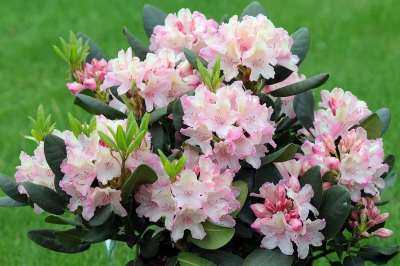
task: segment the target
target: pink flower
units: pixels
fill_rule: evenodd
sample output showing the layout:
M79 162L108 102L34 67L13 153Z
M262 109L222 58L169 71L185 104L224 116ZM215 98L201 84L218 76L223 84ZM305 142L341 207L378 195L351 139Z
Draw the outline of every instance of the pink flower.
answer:
M321 93L321 99L320 106L323 110L318 110L315 115L314 127L315 131L314 135L318 136L324 133L328 134L335 139L352 127L359 124L361 120L367 117L371 112L368 108L365 102L360 100L348 91L344 92L341 88L336 88L329 92L324 89Z
M264 236L261 243L261 247L274 250L277 246L285 255L292 255L294 251L293 246L293 242L298 246L298 256L302 259L308 256L310 245L316 246L320 246L324 237L320 232L325 226L324 220L317 219L312 221L308 217L311 211L316 217L318 214L317 209L309 202L313 196L313 191L311 186L307 184L302 188L295 191L286 185L288 178L284 176L284 179L276 185L270 183L266 183L261 186L259 194L253 193L249 195L264 199L264 203L255 203L250 206L257 219L252 223L251 227ZM290 178L297 178L298 170L296 169ZM281 172L284 165L280 164ZM289 173L285 168L284 173Z
M85 89L89 89L90 90L95 91L98 87L104 80L105 76L107 72L107 61L103 59L100 60L94 59L90 63L86 63L83 68L83 70L79 70L72 74L76 81L71 83L67 83L68 88L72 94L76 94Z
M218 24L213 20L209 20L202 14L196 11L191 13L189 9L180 9L177 14L170 14L166 17L164 25L160 25L156 26L150 39L150 51L158 52L160 49L167 48L172 49L179 54L183 48L187 48L197 52L205 46L204 40L207 36L216 32L218 28Z
M111 151L107 148L99 146L95 164L96 174L97 179L104 185L105 185L110 181L115 178L121 176L121 160L119 154Z
M246 16L239 22L238 16L231 17L228 23L223 23L218 29L218 33L212 35L205 39L207 46L200 50L200 55L210 62L214 62L218 57L221 59L221 67L224 72L226 81L230 81L239 74L239 66L244 66L251 70L250 77L250 81L256 81L261 76L266 79L273 78L275 74L273 66L281 65L293 71L297 71L297 66L298 58L290 52L293 41L286 31L280 28L276 28L268 18L260 14L256 17Z
M177 241L182 238L183 238L185 230L189 230L193 238L198 239L202 239L207 235L201 223L206 222L207 216L201 210L191 209L182 209L177 212L173 222L173 225L171 229L171 234L172 240Z
M195 75L191 66L184 58L182 55L176 54L173 50L167 49L160 49L157 54L148 53L137 77L137 86L139 90L139 93L145 101L147 111L151 111L154 107L157 108L165 107L171 102L188 92L194 89L199 83L199 78Z
M113 212L122 217L126 216L127 212L121 204L121 191L113 189L108 187L106 188L101 188L97 187L92 189L85 202L83 206L82 217L86 220L90 220L94 216L95 208L105 206L110 204L113 210Z
M191 170L183 170L180 175L179 178L171 187L172 192L179 208L184 208L182 207L197 209L201 209L202 203L206 197L206 187L197 179L197 175Z
M311 221L310 219L306 219L303 229L301 232L295 236L294 241L296 243L298 255L300 259L304 259L308 256L309 252L309 245L316 246L321 246L324 239L324 235L320 231L325 228L326 224L324 220L318 219Z
M125 94L130 91L132 87L135 83L138 76L138 71L142 68L142 64L138 58L133 56L132 49L129 47L126 51L122 50L118 52L118 58L112 59L108 62L108 71L105 76L104 83L100 87L101 90L105 90L115 86L119 87L117 90L119 95Z

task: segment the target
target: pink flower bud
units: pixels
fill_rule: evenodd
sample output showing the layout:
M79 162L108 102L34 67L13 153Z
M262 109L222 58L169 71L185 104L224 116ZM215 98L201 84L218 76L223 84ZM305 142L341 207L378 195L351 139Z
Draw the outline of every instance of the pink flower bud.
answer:
M72 82L74 83L67 83L67 85L66 85L68 89L69 89L71 93L75 95L76 94L80 92L80 91L84 89L84 88L81 83L76 82Z
M289 221L289 224L291 228L294 232L299 232L301 231L303 227L303 223L298 219L293 219Z
M387 238L393 235L393 231L385 228L381 228L377 230L372 233L372 234L381 238Z
M97 86L96 81L94 78L88 78L90 79L85 79L83 83L83 85L87 88L91 90L95 90Z

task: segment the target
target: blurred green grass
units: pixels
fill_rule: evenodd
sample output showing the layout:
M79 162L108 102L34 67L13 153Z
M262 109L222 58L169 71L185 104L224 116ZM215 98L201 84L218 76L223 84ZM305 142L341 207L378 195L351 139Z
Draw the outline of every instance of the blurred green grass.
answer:
M85 32L95 40L109 56L115 55L119 48L127 48L127 44L122 34L122 27L126 26L144 40L141 13L144 2L156 5L169 13L184 7L203 12L208 16L218 19L225 14L231 15L239 13L248 2L243 0L197 1L171 0L167 1L99 0L50 0L32 1L15 0L0 2L0 96L2 100L0 107L0 171L11 176L17 164L20 150L31 151L33 147L23 136L29 132L28 115L33 115L38 105L42 102L47 110L52 112L59 128L66 128L66 114L69 110L78 115L85 114L72 104L72 98L65 88L66 70L65 66L52 52L51 45L57 42L60 35L66 37L70 30ZM391 109L394 120L389 131L385 137L386 152L400 155L398 134L400 126L396 119L400 118L400 107L398 103L400 78L399 70L400 48L400 0L383 0L379 1L363 0L352 1L344 0L329 1L311 0L296 1L282 0L261 0L273 22L291 32L302 26L308 27L312 34L312 44L310 52L300 71L308 76L327 71L332 75L329 82L322 87L328 89L338 86L348 89L367 102L372 110L385 106ZM41 265L108 265L103 244L96 245L86 253L75 255L66 255L49 252L35 245L27 239L26 232L31 229L46 227L41 216L37 216L29 209L0 209L0 265ZM392 198L392 202L384 208L391 212L391 217L386 226L395 230L400 227L400 204L396 198L400 191L400 187L397 185L384 193L384 198ZM117 248L113 265L122 265L132 257L132 251L122 246ZM396 232L393 237L380 243L384 245L400 243L400 234ZM392 261L390 265L400 265L400 257Z

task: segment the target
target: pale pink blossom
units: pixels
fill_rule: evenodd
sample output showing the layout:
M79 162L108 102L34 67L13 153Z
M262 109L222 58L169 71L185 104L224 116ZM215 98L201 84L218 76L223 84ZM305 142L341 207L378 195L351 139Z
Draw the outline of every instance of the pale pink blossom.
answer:
M189 138L186 143L192 145L199 146L203 153L211 158L219 164L221 168L228 168L237 172L240 168L240 161L244 160L255 168L259 168L261 164L261 159L267 152L266 144L276 146L272 138L275 131L275 123L271 121L272 109L261 104L259 98L249 91L245 91L241 82L234 82L233 84L219 88L215 93L207 90L205 86L199 86L195 91L194 96L183 96L181 100L184 113L183 120L184 124L189 127L181 129L181 133Z
M119 95L125 94L132 89L135 84L137 78L139 74L137 73L143 68L142 64L138 58L133 56L132 48L131 50L130 46L126 51L122 50L118 52L118 57L113 59L109 60L108 65L108 71L106 75L103 83L100 87L101 90L106 90L112 87L118 87L117 91Z
M175 14L170 14L166 17L164 25L159 25L154 28L153 33L150 39L150 50L156 52L164 48L172 49L178 53L182 52L183 48L187 48L197 52L206 45L204 39L208 36L217 32L218 24L214 20L208 19L202 14L196 11L192 13L189 9L181 9Z
M281 65L293 71L297 70L298 57L294 55L290 51L293 41L287 32L281 28L276 28L268 18L262 15L258 15L257 17L247 16L239 20L238 16L231 17L227 23L222 23L218 29L218 33L210 36L205 40L207 47L200 50L200 55L212 64L217 58L221 58L221 68L224 72L225 80L230 81L239 74L239 67L244 66L251 70L249 79L254 82L261 76L266 79L275 77L274 66Z
M193 238L200 239L204 238L205 234L202 223L208 220L212 223L228 227L234 227L235 221L230 214L239 208L240 204L236 198L239 194L239 190L231 186L234 174L228 170L222 170L208 157L192 155L193 161L177 176L175 181L171 181L166 177L161 177L153 184L141 186L134 196L139 205L136 211L140 217L146 217L155 223L163 217L166 230L170 230L172 239L176 241L183 237L185 230L189 230Z
M296 243L298 255L300 259L304 259L308 256L311 245L317 247L322 245L322 241L324 240L324 235L320 231L325 228L326 224L324 220L318 219L311 221L310 219L306 219L303 229L300 233L295 235L294 242Z
M148 53L137 76L137 81L136 85L139 90L139 93L143 98L145 102L147 111L151 111L155 108L159 108L164 107L184 94L196 88L200 81L197 75L193 71L191 66L182 55L176 54L173 50L167 49L162 49L156 54Z

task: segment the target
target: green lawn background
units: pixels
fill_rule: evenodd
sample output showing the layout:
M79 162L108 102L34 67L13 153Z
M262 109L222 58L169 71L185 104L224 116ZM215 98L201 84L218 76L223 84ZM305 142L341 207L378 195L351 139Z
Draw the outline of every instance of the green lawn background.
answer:
M59 128L63 129L66 125L66 113L70 111L78 115L85 114L72 104L73 99L65 87L66 67L52 52L51 45L57 42L59 36L67 36L69 31L83 31L93 38L109 56L114 55L119 49L128 47L122 33L122 27L126 26L144 40L141 12L144 3L150 3L170 12L186 7L203 12L208 16L219 19L225 14L231 15L239 13L248 2L243 0L195 1L171 0L167 1L97 0L29 0L1 0L0 7L0 131L0 172L12 176L17 163L20 150L31 151L34 146L22 137L29 132L28 115L33 115L38 105L43 102L47 111L52 112ZM400 74L399 69L400 49L400 0L340 0L332 1L310 0L293 1L287 0L261 0L273 22L291 32L302 26L308 27L312 35L312 45L308 56L300 71L308 76L322 72L330 72L331 78L322 88L329 89L338 86L350 90L368 103L372 110L385 106L391 109L394 120L385 138L386 152L398 155L400 146L398 139L400 111L399 99ZM88 252L76 255L66 255L49 252L35 245L26 238L27 230L45 227L44 216L37 216L29 209L0 209L0 265L41 265L108 265L102 244L95 246ZM392 203L384 208L392 213L387 226L395 230L400 227L400 204L397 198L400 189L398 184L385 193L384 198L392 198ZM118 246L113 265L123 265L132 255L129 249ZM378 243L388 245L400 242L400 233L395 232L393 238ZM400 265L400 257L392 261L391 265Z

